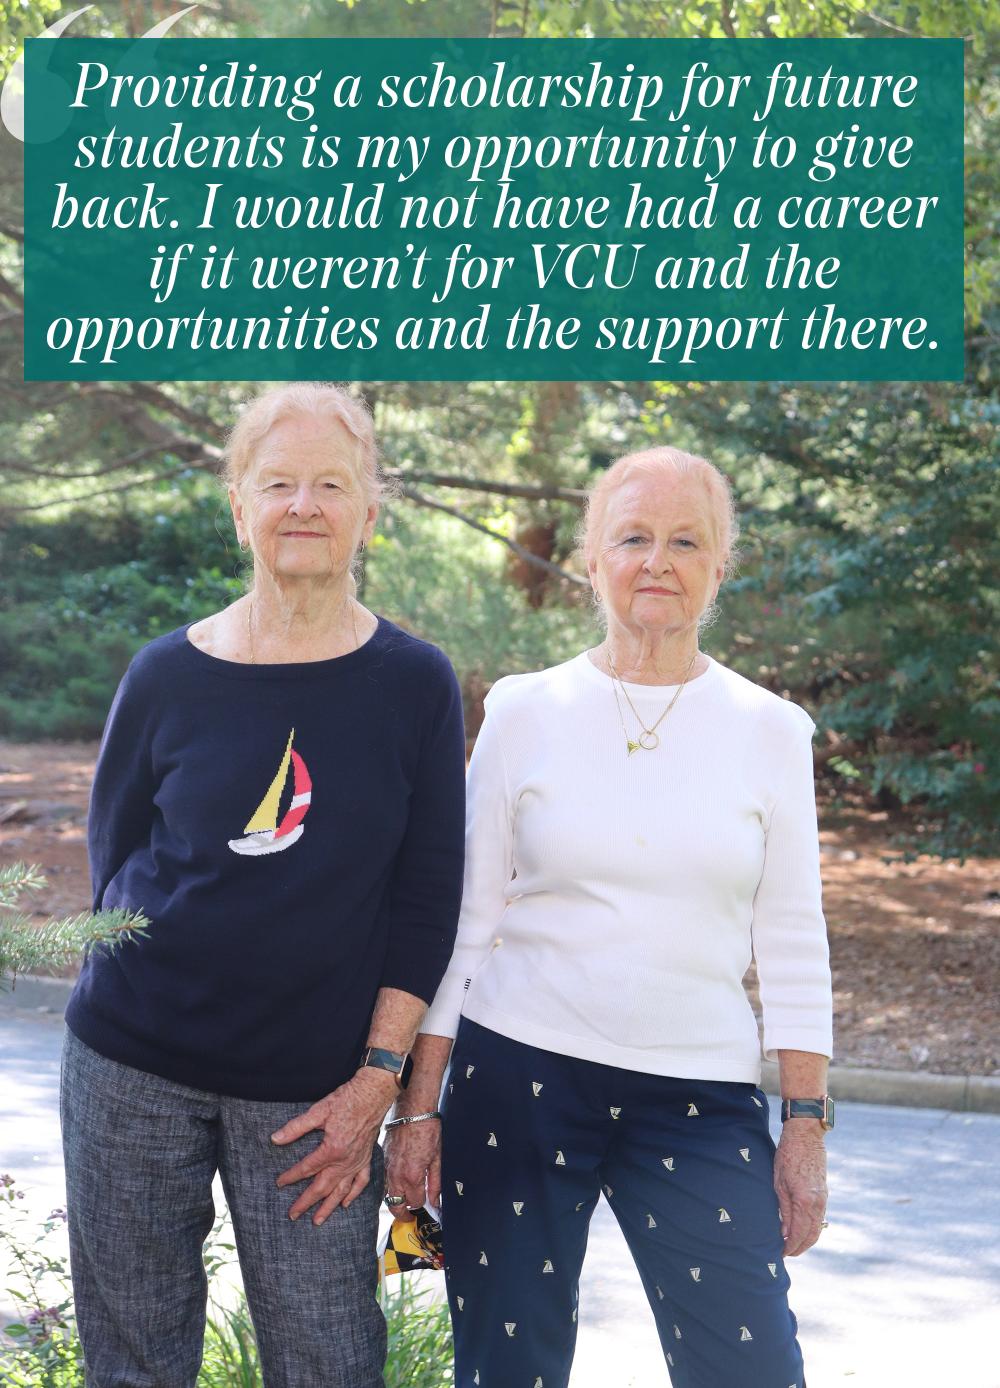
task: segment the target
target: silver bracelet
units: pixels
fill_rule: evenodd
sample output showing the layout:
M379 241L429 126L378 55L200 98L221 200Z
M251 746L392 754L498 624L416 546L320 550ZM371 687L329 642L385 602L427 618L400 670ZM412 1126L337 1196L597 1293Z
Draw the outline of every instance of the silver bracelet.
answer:
M432 1111L420 1114L396 1118L385 1123L385 1128L390 1129L398 1126L410 1124L433 1119L440 1119L442 1116L439 1111Z

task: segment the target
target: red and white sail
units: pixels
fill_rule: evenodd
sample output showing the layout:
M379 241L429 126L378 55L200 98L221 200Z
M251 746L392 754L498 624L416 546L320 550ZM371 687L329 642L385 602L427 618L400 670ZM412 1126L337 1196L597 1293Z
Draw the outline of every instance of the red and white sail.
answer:
M294 732L293 728L277 772L263 798L246 825L243 837L228 841L231 850L241 855L256 856L283 851L300 839L304 831L303 821L311 803L312 781L304 759L293 747ZM282 819L278 822L280 804L291 768L293 796Z

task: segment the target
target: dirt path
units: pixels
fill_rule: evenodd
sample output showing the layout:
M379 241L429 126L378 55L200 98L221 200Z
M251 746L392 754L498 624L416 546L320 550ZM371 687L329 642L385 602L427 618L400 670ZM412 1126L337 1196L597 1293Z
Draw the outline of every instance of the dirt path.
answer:
M1000 978L1000 860L975 860L962 866L923 859L911 864L885 863L892 828L886 815L821 811L824 897L830 930L837 1024L837 1060L853 1065L989 1075L1000 1069L1000 1048L993 1019ZM41 864L49 884L32 902L40 919L86 909L89 895L85 845L86 801L96 748L95 744L0 744L0 865L20 860ZM25 806L4 822L4 813L23 801Z

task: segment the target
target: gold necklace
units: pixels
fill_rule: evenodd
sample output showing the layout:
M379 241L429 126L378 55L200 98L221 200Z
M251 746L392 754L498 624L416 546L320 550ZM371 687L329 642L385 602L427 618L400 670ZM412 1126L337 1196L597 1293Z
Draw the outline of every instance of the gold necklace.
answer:
M609 646L607 652L607 658L612 677L612 686L629 756L638 750L654 751L659 745L660 740L657 729L673 708L688 680L698 654L697 648L687 667L681 682L666 707L651 727L647 727L634 705L617 671ZM619 695L619 689L624 697L632 713L642 730L636 741L629 737Z
M247 616L247 630L249 653L249 664L256 664L253 636L253 625L252 621L253 611L253 599L252 594L248 595ZM355 610L356 605L349 597L350 610L355 647L356 650L360 647L360 643Z

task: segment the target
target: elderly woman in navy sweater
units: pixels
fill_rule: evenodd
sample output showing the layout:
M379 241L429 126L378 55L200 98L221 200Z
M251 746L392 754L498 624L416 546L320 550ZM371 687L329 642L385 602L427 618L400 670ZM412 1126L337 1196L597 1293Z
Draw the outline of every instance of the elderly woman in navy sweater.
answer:
M98 1388L193 1388L201 1360L206 1293L202 1246L213 1222L212 1180L218 1171L227 1195L267 1388L374 1388L382 1383L386 1331L375 1298L377 1212L382 1189L379 1125L409 1077L408 1052L450 957L461 889L464 745L460 696L450 664L439 651L369 612L355 598L351 567L375 526L380 491L371 418L363 404L334 386L294 385L263 394L246 407L228 443L227 479L237 534L254 559L254 586L228 609L152 642L134 659L117 693L102 743L91 802L90 847L96 906L142 909L153 921L147 938L88 958L68 1008L62 1103L74 1289L88 1382Z
M584 546L590 578L608 620L605 639L560 667L501 680L492 690L470 769L466 884L455 956L423 1028L410 1104L433 1101L456 1032L445 1099L442 1172L435 1122L393 1131L387 1187L414 1204L425 1184L444 1194L444 1238L456 1348L456 1388L566 1388L577 1327L577 1286L591 1215L603 1188L638 1265L675 1388L803 1388L802 1366L783 1259L809 1248L820 1232L825 1200L824 1132L832 1117L825 1095L832 1000L820 892L809 715L710 659L699 650L699 625L726 575L736 524L726 481L708 462L669 448L619 459L591 494ZM741 980L753 956L759 971L766 1051L779 1059L786 1120L777 1154L769 1137L757 1029Z

